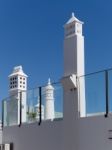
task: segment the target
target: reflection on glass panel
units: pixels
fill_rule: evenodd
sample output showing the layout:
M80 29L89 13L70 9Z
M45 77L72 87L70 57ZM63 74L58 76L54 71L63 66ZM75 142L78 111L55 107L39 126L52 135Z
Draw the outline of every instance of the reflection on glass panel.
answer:
M82 78L85 80L85 95L86 111L86 115L88 116L95 115L103 113L105 113L106 104L105 100L106 102L105 96L106 98L105 93L105 72L101 72L99 73L93 74L81 77L79 79L79 83L81 79L82 81ZM80 102L81 104L81 100L80 98Z
M38 121L39 117L38 119L38 115L37 108L39 104L39 89L37 88L35 89L26 91L27 99L27 109L26 107L27 121L25 122L30 123Z
M55 89L54 93L55 101L55 118L63 118L63 89L61 84L56 84L58 85L54 85L54 89Z
M53 120L57 118L57 119L62 118L63 118L63 92L62 85L60 84L51 84L49 81L47 86L46 84L46 86L42 88L42 110L45 110L43 111L42 112L42 120L44 117L44 120Z
M14 96L13 96L9 98L8 99L3 101L4 111L3 113L4 117L3 116L4 120L4 126L7 126L18 125L20 120L19 121L20 116L19 118L20 112L20 106L19 108L20 104L20 101Z
M109 104L109 110L112 114L112 70L109 70L108 73L108 90Z

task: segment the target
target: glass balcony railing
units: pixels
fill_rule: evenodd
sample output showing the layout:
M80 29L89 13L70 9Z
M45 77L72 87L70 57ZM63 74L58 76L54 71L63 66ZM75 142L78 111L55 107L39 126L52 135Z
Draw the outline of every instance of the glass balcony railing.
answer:
M109 70L108 73L108 89L107 87L108 93L108 105L109 113L112 113L112 70Z
M84 106L86 109L86 116L89 116L101 113L105 113L106 106L106 102L105 100L106 96L105 89L105 72L100 72L102 73L90 74L92 75L83 76L79 78L80 90L79 88L80 95L84 92L86 93L82 95L86 96L84 97L80 96L80 104L85 98L84 102L85 100L85 106ZM82 87L84 88L81 88L82 84L84 84L86 85Z
M43 87L39 87L31 90L25 91L20 92L15 95L10 97L3 100L3 122L3 126L22 125L20 124L28 123L26 124L37 122L40 124L42 121L60 119L58 118L63 118L63 91L62 87L60 83L55 84L51 84L49 81L48 85L47 85Z
M112 69L107 70L102 71L94 73L93 73L78 77L79 88L79 98L80 104L83 100L85 103L85 118L86 116L90 116L103 115L108 116L108 114L112 112ZM80 96L80 95L84 95L85 96Z
M56 119L63 118L63 91L62 87L60 83L57 84L49 85L42 87L42 119L45 120L49 120L49 119L51 120Z
M25 123L30 124L28 123L38 122L39 126L42 121L51 120L58 120L63 118L63 89L61 84L60 83L54 84L50 84L50 80L46 86L36 88L31 90L25 91L20 92L15 95L10 97L3 100L3 105L2 118L3 126L5 126L20 125ZM77 77L78 93L78 99L79 105L78 107L82 118L83 117L94 116L99 115L103 115L107 117L109 113L112 113L112 69L108 69L110 70L106 70L94 73L88 74L83 76Z
M19 97L17 97L21 94L19 92L18 95L15 95L10 97L3 100L3 108L2 106L3 113L2 111L3 115L3 120L2 121L4 126L6 126L19 125L20 121L20 104Z
M26 112L26 117L25 115L26 120L21 121L23 122L30 123L34 122L39 121L37 117L36 107L37 103L40 103L38 102L39 98L38 100L39 96L39 88L34 89L30 90L29 90L25 92L22 92L22 94L26 94L26 108L25 112L22 112L22 115L23 117Z

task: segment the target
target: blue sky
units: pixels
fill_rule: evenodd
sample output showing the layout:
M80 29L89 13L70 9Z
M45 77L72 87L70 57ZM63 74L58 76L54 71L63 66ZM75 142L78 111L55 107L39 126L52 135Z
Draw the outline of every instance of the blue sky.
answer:
M75 12L76 17L83 21L84 21L84 31L83 33L85 37L85 59L86 73L92 72L106 68L112 67L112 1L110 0L107 1L103 0L96 0L92 1L88 0L62 0L58 1L48 0L13 0L1 0L0 3L0 99L7 97L8 93L8 76L11 72L13 67L17 65L22 65L26 74L30 77L28 79L28 83L29 89L46 83L49 76L53 82L58 80L62 77L63 73L63 39L64 31L63 27L64 23L68 20L72 12Z

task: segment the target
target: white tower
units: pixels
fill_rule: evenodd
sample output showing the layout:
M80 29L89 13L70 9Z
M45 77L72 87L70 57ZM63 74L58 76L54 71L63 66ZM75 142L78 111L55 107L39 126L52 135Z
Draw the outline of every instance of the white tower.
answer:
M83 22L79 21L74 15L74 13L72 13L72 15L68 22L66 23L64 27L65 29L64 49L64 77L68 77L72 75L74 75L79 76L84 75L85 71L84 66L84 38L82 34L82 28ZM80 86L80 99L79 106L77 106L80 110L80 115L81 117L85 116L85 80L83 79L81 79ZM77 90L79 94L79 89ZM79 101L79 96L78 99Z
M27 77L28 77L23 71L22 66L18 66L14 67L13 71L9 76L9 95L14 98L12 99L14 100L20 100L20 92L21 92L22 108L22 122L26 122L26 98L27 82ZM19 123L20 114L19 105L19 101L18 102L18 109L17 107L18 111L18 121Z
M46 120L51 119L52 121L55 117L55 113L54 102L54 89L52 85L51 86L50 78L48 81L48 84L45 88L45 118Z

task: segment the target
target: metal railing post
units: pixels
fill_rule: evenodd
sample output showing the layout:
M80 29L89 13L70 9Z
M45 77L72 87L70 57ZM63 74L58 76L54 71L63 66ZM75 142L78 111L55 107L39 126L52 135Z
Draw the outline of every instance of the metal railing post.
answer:
M19 119L18 117L19 121L19 128L21 126L22 122L22 92L18 93L20 94L19 103L20 106L19 107L20 110L19 111L20 115L19 113Z
M4 123L4 99L2 102L2 129L3 131Z
M43 88L39 87L39 121L38 125L40 125L42 121L42 114L41 116L42 112L42 108L41 110L42 103L42 99L41 94L42 89Z
M109 109L109 101L108 88L108 70L105 70L105 87L106 101L106 110L105 117L108 117Z

